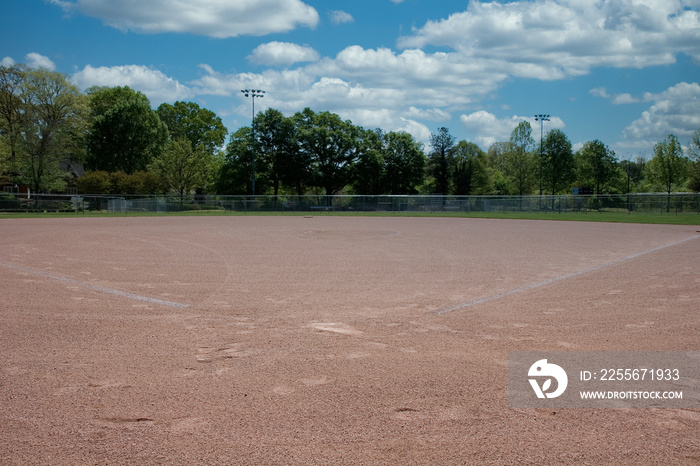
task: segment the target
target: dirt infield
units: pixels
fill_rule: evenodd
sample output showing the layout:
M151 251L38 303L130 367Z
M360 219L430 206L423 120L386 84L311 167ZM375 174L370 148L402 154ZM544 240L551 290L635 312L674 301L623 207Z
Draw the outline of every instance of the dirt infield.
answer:
M510 409L507 396L508 350L700 350L700 227L447 218L247 217L24 219L0 220L0 464L414 464L533 463L696 464L700 463L700 411L679 409Z

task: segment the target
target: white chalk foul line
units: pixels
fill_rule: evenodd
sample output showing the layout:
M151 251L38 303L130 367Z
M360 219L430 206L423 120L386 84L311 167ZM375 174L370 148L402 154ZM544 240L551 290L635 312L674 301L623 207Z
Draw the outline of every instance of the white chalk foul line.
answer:
M130 299L179 308L188 308L189 305L135 294L90 284L85 282L70 278L51 274L38 270L3 262L0 262L0 266L16 270L34 275L61 281L95 291L116 295Z
M604 264L563 275L531 284L518 288L509 290L501 293L460 303L452 307L440 310L435 314L440 315L480 304L497 300L512 295L524 292L551 284L560 281L600 270L609 267L670 247L698 238L698 236L694 236L669 244L664 245L645 251L627 256Z

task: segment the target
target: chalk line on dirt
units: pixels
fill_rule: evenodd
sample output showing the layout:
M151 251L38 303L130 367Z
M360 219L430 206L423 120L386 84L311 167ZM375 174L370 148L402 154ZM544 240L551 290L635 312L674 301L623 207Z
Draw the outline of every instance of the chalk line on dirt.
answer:
M188 308L189 305L181 303L163 300L155 298L139 295L118 290L90 284L85 282L70 278L51 274L38 270L3 262L0 262L0 266L42 277L49 278L79 286L91 290L115 295L134 300L143 301L151 303L180 308Z
M538 282L534 283L493 295L464 302L448 308L436 312L436 315L440 315L481 304L493 301L516 294L528 291L560 281L593 272L625 262L666 248L678 245L697 238L699 236L693 236L676 242L656 247L648 250L623 257L604 264L570 273Z

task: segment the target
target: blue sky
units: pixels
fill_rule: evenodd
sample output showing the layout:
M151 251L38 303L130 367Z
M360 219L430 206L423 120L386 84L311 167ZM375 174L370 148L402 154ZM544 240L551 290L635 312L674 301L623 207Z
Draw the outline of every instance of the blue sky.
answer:
M539 112L552 115L544 130L560 128L577 148L587 141L601 139L622 159L651 155L652 145L673 132L685 146L700 125L700 0L541 0L514 2L395 0L315 1L307 0L6 0L0 39L1 64L23 63L66 73L82 91L94 85L128 86L146 93L155 109L161 102L192 101L217 113L230 131L251 124L251 103L239 91L246 87L266 90L265 98L256 100L256 111L272 107L290 115L308 106L317 111L329 110L364 127L409 132L426 144L431 133L445 125L456 138L475 142L486 151L493 142L506 140L519 121L530 120L537 138L541 127L531 117Z

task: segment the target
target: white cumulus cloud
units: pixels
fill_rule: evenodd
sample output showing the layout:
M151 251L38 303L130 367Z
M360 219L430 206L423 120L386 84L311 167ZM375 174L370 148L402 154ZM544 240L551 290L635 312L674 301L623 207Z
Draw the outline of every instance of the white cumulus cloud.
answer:
M605 99L610 98L610 96L607 91L605 87L598 87L600 88L595 88L590 90L589 93L594 96L596 97L607 98Z
M72 81L80 88L84 90L93 86L106 86L110 87L121 86L126 86L144 93L154 105L158 103L169 102L191 98L194 94L188 87L169 77L160 71L145 66L131 65L108 67L94 67L87 65L84 69L73 74Z
M589 94L593 95L593 96L611 100L614 105L620 105L636 103L640 102L640 99L633 96L629 93L625 93L610 95L607 91L605 87L600 87L589 90Z
M640 99L633 96L629 93L623 93L621 94L617 94L613 97L612 102L613 104L618 105L631 104L640 102Z
M33 52L26 55L24 64L28 67L34 69L46 69L50 71L55 71L56 67L55 63L47 57L37 53ZM1 66L9 67L14 65L18 63L11 57L7 56L0 61Z
M399 46L406 48L433 46L446 47L465 57L490 60L493 67L513 76L542 79L558 79L585 74L592 68L601 66L639 68L649 66L674 63L677 53L686 53L700 63L700 12L690 9L698 4L696 0L661 1L657 0L629 0L598 2L571 0L538 0L531 2L470 2L466 11L453 14L446 19L428 22L422 27L414 29L413 34L399 38Z
M421 141L427 141L431 133L426 126L416 119L426 116L433 118L446 115L437 109L425 110L423 115L417 107L405 106L406 97L402 90L386 86L375 86L370 83L366 84L318 73L324 66L313 64L296 69L267 70L259 74L249 73L226 74L218 72L208 65L200 65L205 74L198 79L189 83L197 94L208 94L222 96L235 96L241 100L233 112L242 115L249 115L251 103L240 97L240 89L253 87L268 91L259 105L256 100L256 111L274 107L289 116L307 107L320 111L328 110L367 128L379 127L388 131L408 131Z
M49 0L69 12L78 12L84 15L100 18L107 24L121 30L129 30L147 33L161 33L165 32L188 33L219 38L235 37L245 35L259 36L275 33L287 32L302 26L314 28L319 20L318 12L312 7L299 0L151 0L145 1L122 0Z
M37 53L28 53L25 58L25 63L29 68L38 69L42 68L47 70L54 71L56 67L55 63L47 57Z
M441 107L446 108L470 103L476 96L481 96L496 89L507 76L490 68L484 60L462 60L457 56L440 52L436 53L427 53L421 50L411 49L398 53L387 48L367 49L357 46L350 46L341 51L334 59L323 60L309 67L309 71L321 76L335 76L354 82L361 82L367 88L395 89L405 96L403 102L406 106L428 107Z
M672 133L680 138L689 138L700 126L700 84L681 82L660 93L646 93L643 100L654 103L642 115L624 130L624 137L629 140L636 140L645 142L649 147Z
M252 87L268 90L263 105L277 108L289 115L308 106L319 111L328 109L365 127L380 126L387 130L410 128L415 137L425 142L426 124L437 127L450 122L452 115L459 115L485 97L494 94L505 82L522 77L547 80L563 79L585 74L595 67L630 67L635 68L672 63L681 52L700 59L700 16L688 0L622 0L599 2L576 0L534 0L530 2L469 2L466 10L437 21L429 21L398 41L399 50L384 47L368 48L351 44L334 55L304 62L308 50L297 45L263 44L248 57L256 63L272 65L270 69L257 73L223 74L204 64L202 77L188 84L199 94L233 96L240 93L240 89ZM461 123L485 150L492 142L507 140L520 118L476 112L461 116ZM601 87L590 91L591 95L607 99L615 105L636 103L644 98L623 92L615 93ZM545 130L564 127L563 121L554 118L545 125ZM232 111L243 115L249 114L249 107L241 97L240 108ZM282 70L274 67L300 65ZM281 50L289 57L283 60Z
M354 22L353 16L346 12L341 10L334 10L329 13L330 18L332 23L337 24L350 23Z
M248 58L251 62L270 66L287 65L303 62L312 62L320 60L320 55L313 48L292 43L280 42L270 42L257 46Z
M487 150L494 143L500 141L509 141L512 132L521 121L529 121L533 129L533 137L536 137L535 132L539 133L540 123L535 121L533 116L519 116L515 115L505 118L499 118L492 113L481 110L467 115L464 114L460 116L460 121L464 128L472 134L475 134L474 140L483 150ZM565 126L564 122L558 117L551 117L550 121L544 123L544 132L553 129L563 129Z

